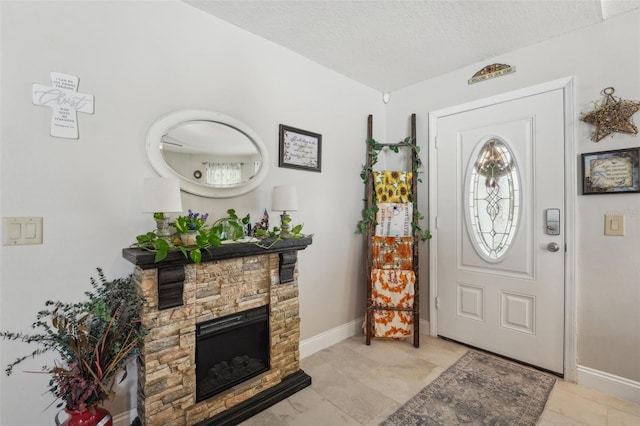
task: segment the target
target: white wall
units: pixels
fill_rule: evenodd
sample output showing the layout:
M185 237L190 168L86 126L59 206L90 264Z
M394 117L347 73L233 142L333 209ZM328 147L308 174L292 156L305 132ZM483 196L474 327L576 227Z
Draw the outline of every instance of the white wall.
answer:
M127 275L133 266L121 258L121 249L135 241L135 236L154 228L150 215L141 213L142 179L155 175L146 157L144 142L147 131L156 118L182 108L201 108L224 113L249 125L264 141L271 153L271 173L262 187L239 198L219 200L203 198L183 193L183 208L210 213L212 219L221 217L229 207L241 214L250 213L256 222L265 208L270 208L271 187L289 182L298 186L300 210L292 213L293 223L304 223L304 232L315 233L313 244L299 254L300 296L303 340L363 316L365 295L361 280L361 237L354 233L361 212L363 189L359 174L365 156L366 118L369 113L376 115L376 133L384 134L384 106L379 93L178 1L126 2L1 2L1 91L2 125L1 133L0 216L44 216L44 244L0 248L0 329L26 332L46 299L79 301L98 265L112 278ZM48 84L50 70L80 76L79 91L95 95L95 115L78 114L80 140L49 137L51 110L31 103L32 83ZM47 358L26 362L11 377L1 376L0 425L51 424L56 408L46 408L52 399L46 391L47 374L26 374L23 370L38 370ZM277 167L278 127L281 123L322 134L322 174ZM4 366L31 347L1 340L0 363ZM109 407L117 416L135 403L135 391L123 392ZM272 225L279 223L279 216L271 214ZM123 388L134 386L129 378Z
M387 136L393 140L407 136L406 117L411 112L417 113L418 140L425 153L428 141L428 112L565 77L574 76L576 91L576 115L592 110L594 101L603 99L600 93L607 86L615 87L615 95L630 100L640 100L640 49L639 14L637 10L588 28L464 68L392 93L387 113ZM640 380L640 261L640 194L578 196L575 221L577 240L576 256L577 318L577 364L636 382ZM640 146L639 138L619 133L604 139L597 144L588 139L594 127L581 122L576 118L576 154ZM493 63L506 63L516 67L516 73L472 85L467 85L467 80L482 67ZM625 214L625 237L604 236L604 217L606 213ZM428 298L423 296L421 310L423 318L428 318ZM426 271L427 249L421 252L422 271ZM427 200L427 184L421 186L420 199ZM428 287L427 274L423 272L421 285L425 292ZM640 125L640 115L636 114L635 122ZM577 180L579 176L568 176Z

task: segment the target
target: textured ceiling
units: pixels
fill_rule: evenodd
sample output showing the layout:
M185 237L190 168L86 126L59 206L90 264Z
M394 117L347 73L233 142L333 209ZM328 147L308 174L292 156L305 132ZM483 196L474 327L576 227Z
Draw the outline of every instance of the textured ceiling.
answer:
M604 19L640 6L640 0L501 0L357 1L337 0L330 1L280 0L258 1L182 0L189 4L243 29L291 50L315 62L382 92L390 92L486 59L600 22Z

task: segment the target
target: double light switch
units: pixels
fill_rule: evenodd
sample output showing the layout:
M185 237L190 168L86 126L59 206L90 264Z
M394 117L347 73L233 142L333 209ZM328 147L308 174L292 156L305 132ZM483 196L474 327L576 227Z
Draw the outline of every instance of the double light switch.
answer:
M17 245L38 244L42 244L43 228L43 217L4 217L3 237L4 245Z

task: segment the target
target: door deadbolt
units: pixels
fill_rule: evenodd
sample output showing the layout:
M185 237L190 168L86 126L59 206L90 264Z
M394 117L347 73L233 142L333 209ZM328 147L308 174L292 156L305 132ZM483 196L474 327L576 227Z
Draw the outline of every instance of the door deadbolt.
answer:
M546 233L549 235L560 235L560 209L546 209Z

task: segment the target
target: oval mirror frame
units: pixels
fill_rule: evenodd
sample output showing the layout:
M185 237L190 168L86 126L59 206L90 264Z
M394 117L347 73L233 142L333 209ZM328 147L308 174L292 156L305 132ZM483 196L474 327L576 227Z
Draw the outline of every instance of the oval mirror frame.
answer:
M183 191L196 195L213 198L227 198L242 195L256 189L265 179L268 173L270 161L267 149L260 137L248 126L242 122L226 115L208 110L178 110L162 117L149 128L146 139L146 149L149 161L154 169L160 176L177 178ZM229 187L216 187L198 183L176 172L167 162L163 156L161 146L163 137L172 129L186 122L205 121L223 124L232 128L245 135L255 146L261 157L261 164L257 174L247 182Z

